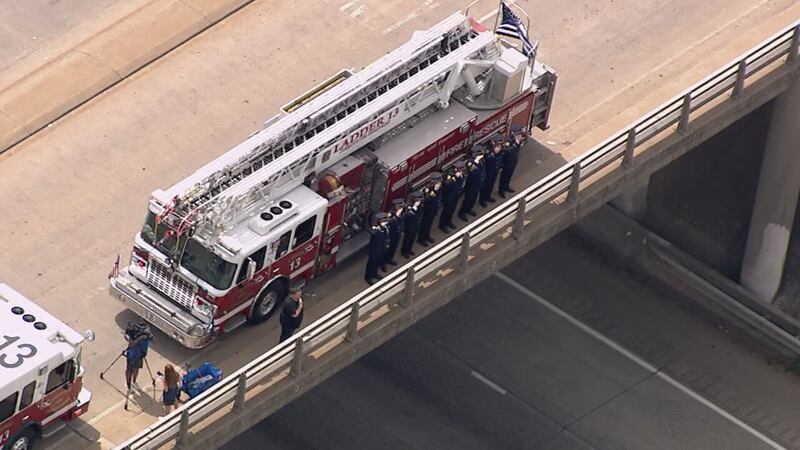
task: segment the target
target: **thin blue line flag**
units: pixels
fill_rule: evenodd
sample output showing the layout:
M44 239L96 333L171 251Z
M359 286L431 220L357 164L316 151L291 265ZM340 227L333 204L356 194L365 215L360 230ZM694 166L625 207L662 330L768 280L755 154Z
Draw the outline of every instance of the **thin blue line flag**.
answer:
M501 2L501 22L497 27L495 31L497 34L521 40L523 44L523 53L530 58L534 53L534 48L530 40L529 40L527 31L521 20L511 9L505 2Z

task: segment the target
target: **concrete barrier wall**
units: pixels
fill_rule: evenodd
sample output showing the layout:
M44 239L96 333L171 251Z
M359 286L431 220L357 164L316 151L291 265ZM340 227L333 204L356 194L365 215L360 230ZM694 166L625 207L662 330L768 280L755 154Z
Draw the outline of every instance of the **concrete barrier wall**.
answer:
M94 37L82 43L14 83L0 93L0 154L13 146L177 47L254 0L154 0L110 26Z

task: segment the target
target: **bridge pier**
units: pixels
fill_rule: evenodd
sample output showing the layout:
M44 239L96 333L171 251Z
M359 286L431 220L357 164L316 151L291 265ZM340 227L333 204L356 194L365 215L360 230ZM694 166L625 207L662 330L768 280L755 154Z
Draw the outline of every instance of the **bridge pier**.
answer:
M647 204L650 181L650 177L649 176L636 180L628 185L622 193L610 202L610 205L627 216L637 221L642 221L645 217L647 210Z
M752 291L761 301L772 303L780 286L800 191L800 153L797 148L800 141L800 128L797 124L800 117L800 79L795 79L789 89L776 98L766 141L765 151L758 184L740 277L741 284Z

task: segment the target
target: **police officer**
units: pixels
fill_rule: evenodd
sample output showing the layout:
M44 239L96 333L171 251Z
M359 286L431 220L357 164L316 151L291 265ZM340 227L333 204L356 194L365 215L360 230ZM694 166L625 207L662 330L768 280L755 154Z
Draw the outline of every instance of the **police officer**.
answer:
M375 223L369 228L370 237L368 253L368 257L365 274L365 279L367 283L371 285L377 280L382 278L378 273L379 268L382 266L385 260L389 242L387 222L389 218L389 214L384 212L375 214Z
M423 193L420 191L414 191L409 196L409 200L404 212L403 227L404 232L401 250L401 255L407 259L414 255L413 249L413 245L417 238L422 218L422 210Z
M490 140L487 151L485 154L485 171L484 182L480 194L479 202L482 207L487 207L487 202L492 203L496 201L491 195L495 184L502 160L502 154L504 142L504 135L497 133Z
M475 216L477 215L473 210L483 184L484 172L484 157L483 150L480 146L476 145L472 147L465 164L466 169L464 193L464 197L458 213L459 218L464 221L468 221L467 215Z
M430 235L434 220L441 204L442 174L438 172L433 172L430 177L426 186L423 190L423 197L422 218L419 232L418 241L424 248L435 242Z
M498 193L501 198L505 198L505 193L512 193L516 191L510 187L510 182L517 164L521 147L523 146L526 138L524 128L520 125L511 125L509 140L505 142L505 148L503 152L502 163L502 168L499 177L499 187Z
M464 190L465 184L465 176L464 178L465 164L463 161L458 161L449 169L444 181L442 193L442 211L439 223L439 229L446 234L452 229L456 229L452 222L459 199Z
M393 266L397 266L398 264L394 259L399 244L403 226L405 203L404 199L396 199L392 201L392 210L389 214L389 218L387 226L389 242L385 260L381 268L384 272L387 272L387 263Z

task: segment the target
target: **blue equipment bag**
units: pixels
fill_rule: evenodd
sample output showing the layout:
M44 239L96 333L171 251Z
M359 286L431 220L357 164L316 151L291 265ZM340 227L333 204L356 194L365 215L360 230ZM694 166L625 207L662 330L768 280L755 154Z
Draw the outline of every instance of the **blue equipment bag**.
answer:
M181 377L181 390L187 393L190 398L197 396L221 380L222 376L222 370L207 362L206 362L198 367L189 371Z

